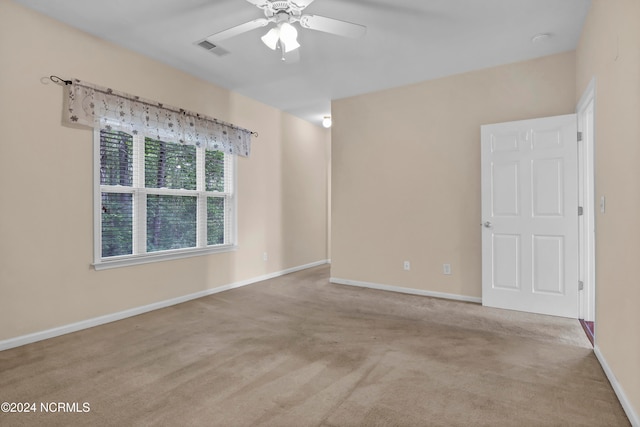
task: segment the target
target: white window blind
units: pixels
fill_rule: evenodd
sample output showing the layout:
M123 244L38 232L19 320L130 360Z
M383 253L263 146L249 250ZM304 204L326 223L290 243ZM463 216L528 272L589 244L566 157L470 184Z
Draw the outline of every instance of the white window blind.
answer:
M100 196L96 205L96 218L99 223L96 227L96 248L95 265L97 269L208 253L233 249L235 244L235 156L219 151L210 151L198 146L164 141L111 129L102 129L96 132L96 167L98 171L96 179Z

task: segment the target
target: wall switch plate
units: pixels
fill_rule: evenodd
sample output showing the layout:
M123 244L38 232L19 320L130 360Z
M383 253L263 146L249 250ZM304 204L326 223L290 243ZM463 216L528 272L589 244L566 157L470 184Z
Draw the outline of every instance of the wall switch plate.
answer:
M405 271L409 271L410 269L410 262L408 261L404 261L403 266L403 267Z
M452 274L451 269L451 264L443 264L443 274L447 275L451 275Z
M264 262L268 261L268 254L269 253L265 252L263 254L263 261L266 261Z
M600 201L600 211L601 213L605 213L605 196L601 196Z

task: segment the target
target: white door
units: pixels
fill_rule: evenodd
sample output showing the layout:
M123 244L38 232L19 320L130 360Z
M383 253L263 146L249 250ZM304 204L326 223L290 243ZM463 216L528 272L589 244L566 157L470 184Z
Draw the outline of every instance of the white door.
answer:
M482 295L483 305L500 308L574 318L578 316L578 200L577 123L576 114L481 126L482 250Z

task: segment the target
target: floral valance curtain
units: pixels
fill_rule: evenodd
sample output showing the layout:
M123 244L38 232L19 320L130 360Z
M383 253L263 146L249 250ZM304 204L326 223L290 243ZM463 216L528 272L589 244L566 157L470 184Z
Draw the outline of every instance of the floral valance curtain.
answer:
M63 120L68 123L96 128L118 129L135 134L140 133L162 140L190 145L203 146L207 149L249 157L252 132L219 120L131 95L74 79L65 88L65 107L63 111Z

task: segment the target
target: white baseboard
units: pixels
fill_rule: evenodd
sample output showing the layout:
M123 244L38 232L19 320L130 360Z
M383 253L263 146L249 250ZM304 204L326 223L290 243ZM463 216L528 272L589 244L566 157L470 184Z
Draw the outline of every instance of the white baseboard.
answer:
M478 303L482 303L482 299L477 297L473 297L454 294L444 293L410 288L400 287L382 284L337 278L332 277L329 281L332 283L381 290L401 293L445 299L460 301Z
M9 349L93 327L112 322L185 302L218 293L274 278L302 270L322 265L327 264L327 260L323 260L312 263L291 268L218 287L138 307L102 316L97 317L66 325L1 341L0 342L0 351Z
M640 419L631 404L613 372L609 366L596 343L594 347L594 352L604 371L622 406L630 422L633 427L640 427Z

